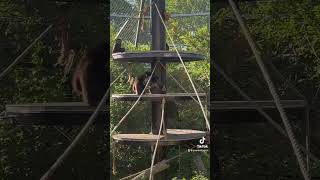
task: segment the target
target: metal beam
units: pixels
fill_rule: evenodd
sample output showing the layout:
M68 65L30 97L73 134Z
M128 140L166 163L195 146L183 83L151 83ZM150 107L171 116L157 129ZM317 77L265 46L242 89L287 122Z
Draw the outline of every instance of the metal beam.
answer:
M159 9L161 16L163 16L165 11L165 0L150 0L151 22L151 31L152 37L151 46L151 50L166 50L166 38L165 29L157 10L155 4ZM161 110L161 102L151 102L152 108L152 124L151 128L152 134L158 134L159 132L161 120L162 111ZM155 70L155 76L159 77L159 81L165 86L166 82L166 71L163 69L167 66L163 63L163 66L157 66ZM154 164L159 162L165 158L165 148L159 145L157 151ZM167 178L166 171L160 173L153 176L152 180L166 180ZM152 70L156 65L156 62L152 62L151 66ZM169 124L166 122L167 118L164 119L164 124ZM167 130L163 128L161 133ZM154 147L151 147L151 150L154 151Z

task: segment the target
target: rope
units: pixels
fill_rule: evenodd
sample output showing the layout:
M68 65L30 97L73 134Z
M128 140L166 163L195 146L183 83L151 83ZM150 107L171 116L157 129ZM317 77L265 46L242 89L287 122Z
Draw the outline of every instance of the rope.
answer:
M74 148L79 144L81 140L88 131L90 126L92 125L99 111L103 106L105 102L109 96L109 93L110 89L115 82L124 74L126 70L125 70L120 73L120 74L110 85L100 102L93 113L88 120L79 133L72 142L63 153L47 171L40 179L41 180L49 180L50 178L56 170L66 159L71 153Z
M168 71L167 70L161 62L160 63L160 64L163 68L168 74L176 83L181 89L189 95L189 97L190 97L199 105L200 105L198 101L192 96L190 94L182 85L172 74ZM205 105L206 115L208 117L207 101L207 95L204 97L206 97L206 101Z
M255 56L258 65L269 88L271 94L276 104L277 109L278 109L282 120L289 137L294 153L295 154L298 161L301 172L305 180L309 180L310 179L308 173L306 169L305 163L303 159L294 135L286 114L284 109L280 101L280 99L268 72L263 62L259 52L249 32L249 31L244 23L242 18L233 0L228 0L231 7L242 29Z
M158 64L158 60L151 74L151 76L148 80L142 92L139 96L138 98L133 105L129 110L123 117L119 122L114 128L111 132L110 134L112 135L114 132L121 124L126 118L129 114L134 108L138 103L144 93L148 86L152 76L153 76L153 75Z
M181 62L188 77L193 88L195 92L201 108L203 114L206 122L206 125L209 131L210 131L210 125L209 120L208 120L204 109L198 93L193 82L187 69L185 65L183 60L182 59L180 54L172 38L162 17L157 5L155 4L154 4L157 10L159 16L164 26L169 38L170 38L170 40Z
M150 170L150 173L149 180L152 180L153 179L152 175L155 158L158 146L159 140L160 140L160 136L161 134L164 121L164 110L165 100L163 97L162 102L162 110L161 119L159 131L155 147L153 154L152 159Z
M35 39L34 40L18 57L14 59L14 61L3 71L2 72L0 75L0 80L11 71L14 66L20 61L18 60L21 60L32 47L45 35L46 35L49 30L54 26L52 24L50 25Z
M267 119L270 124L277 129L280 133L286 137L288 137L288 135L284 129L275 121L266 113L260 105L253 101L253 99L246 94L229 76L214 62L212 62L213 67L225 78L230 85L238 91L240 95L248 101L252 103L256 110ZM319 161L319 159L313 154L307 150L301 145L299 145L302 151L306 154L308 154L313 161Z
M190 93L180 84L182 83L178 83L180 82L168 71L167 70L161 62L160 64L163 68L168 74L176 83L180 88L188 94ZM189 95L199 106L200 104L199 103L193 96Z
M308 170L310 166L309 161L309 156L311 155L307 154L309 153L310 142L310 135L309 137L310 131L310 127L309 123L310 119L309 113L310 109L310 105L306 97L297 89L295 85L290 82L290 81L291 80L287 81L290 88L291 87L293 89L298 96L302 97L306 104L305 109L306 107L306 114L305 118L306 122L305 128L306 140L305 138L306 148L304 149L302 149L306 155L306 160L307 172L309 172L309 170ZM286 77L285 79L282 74L279 71L274 65L272 62L273 61L266 61L269 65L270 66L272 71L276 73L275 74L283 81L286 81ZM311 101L311 106L313 103L313 101ZM301 147L305 148L302 146L301 146ZM307 151L308 153L306 153Z
M129 19L128 17L126 21L120 29L116 36L115 37L116 40L120 34L129 21Z
M119 179L122 180L127 180L134 177L139 175L149 170L151 168L147 168L147 169L141 171L126 177ZM189 152L187 151L185 151L167 160L164 160L161 162L165 161L163 162L167 163L185 154Z
M135 15L130 15L132 16L127 16L126 19L125 23L123 24L116 36L115 39L117 39L121 33L128 23Z

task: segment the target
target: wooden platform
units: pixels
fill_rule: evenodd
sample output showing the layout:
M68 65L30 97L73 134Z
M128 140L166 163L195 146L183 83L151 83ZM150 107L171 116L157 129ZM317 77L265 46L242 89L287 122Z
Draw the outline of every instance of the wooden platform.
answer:
M114 61L121 62L143 63L146 63L154 61L159 59L160 60L164 62L180 62L180 60L176 52L168 51L150 51L146 52L133 52L113 53L112 56ZM200 54L185 52L180 52L180 55L184 62L192 61L196 61L203 60L204 56Z
M44 103L22 104L18 104L6 105L5 117L11 119L16 123L22 125L82 125L88 120L90 116L94 111L96 107L90 107L86 104L81 102L63 102L61 103ZM104 110L101 110L97 118L96 122L103 123L107 123L107 114L108 110L105 106Z
M167 101L182 100L192 100L191 96L197 100L197 97L195 93L168 93L166 94L144 94L142 95L140 100L148 101L146 100L153 101L158 101L163 99L161 98L165 98ZM114 94L113 93L112 98L116 100L127 101L136 101L140 95L132 94ZM198 93L200 98L205 98L206 94L204 93Z
M208 143L209 141L208 134L204 131L193 130L187 129L167 129L167 136L161 135L161 138L159 142L159 145L165 145L163 146L173 145L196 142L203 137L206 137ZM112 137L116 142L121 143L129 144L144 145L153 145L155 144L158 137L158 135L148 134L116 134L118 135L113 135Z
M53 125L61 125L65 126L74 125L83 125L94 111L95 107L91 107L81 102L63 102L61 103L45 103L23 104L18 104L6 105L5 116L8 120L12 120L16 123L22 125L44 125L48 126ZM256 111L253 103L246 101L213 101L211 104L211 109L213 112L214 123L229 123L254 122L258 119L262 119L258 122L266 122L260 114ZM143 95L142 100L159 100L164 97L168 100L184 100L191 99L189 95L180 93L174 94L157 94ZM281 102L288 112L293 113L303 114L303 111L306 104L303 100L282 100ZM255 102L265 109L270 111L277 112L274 101L268 100L260 101L262 100L253 102ZM104 110L101 110L97 118L96 123L100 123L105 124L110 122L107 119L108 110L105 106ZM131 94L123 95L118 95L114 94L112 97L117 100L124 100L133 101L137 99L138 95ZM200 96L203 98L206 94L200 92ZM195 94L191 95L196 98Z
M272 109L276 108L276 104L271 100L258 100L256 101L251 101L253 102L247 101L215 101L211 102L211 110L230 110L243 109L243 110L247 109L247 110L251 109L255 109L255 105L253 104L257 103L260 107L267 109ZM305 101L303 100L282 100L281 102L284 108L302 108L306 106L307 105Z
M247 123L251 124L256 123L268 123L266 119L255 109L254 103L246 101L213 101L211 104L211 111L213 115L213 123L217 125L218 124L230 125L240 123ZM306 103L302 100L282 100L281 102L286 111L290 121L294 121L298 119L304 120L304 118ZM263 101L253 101L260 105L273 119L277 121L281 124L282 122L275 104L272 100Z

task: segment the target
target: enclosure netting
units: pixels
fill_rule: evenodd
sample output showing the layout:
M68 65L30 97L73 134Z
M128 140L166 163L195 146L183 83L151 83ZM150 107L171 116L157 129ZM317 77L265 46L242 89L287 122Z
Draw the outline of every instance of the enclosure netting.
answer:
M150 44L151 40L150 25L150 13L144 17L144 23L142 24L143 30L141 28L137 28L138 24L141 0L115 0L111 1L110 8L110 20L111 32L118 33L122 26L128 21L126 25L121 32L118 37L122 39L125 43L135 43L137 31L139 30L138 44ZM206 0L166 0L166 11L169 15L169 19L167 23L168 27L172 33L172 34L177 35L182 32L188 31L192 33L201 27L206 26L209 28L210 1ZM185 46L179 40L178 38L174 38L180 48ZM150 1L148 0L144 0L144 7L150 7Z

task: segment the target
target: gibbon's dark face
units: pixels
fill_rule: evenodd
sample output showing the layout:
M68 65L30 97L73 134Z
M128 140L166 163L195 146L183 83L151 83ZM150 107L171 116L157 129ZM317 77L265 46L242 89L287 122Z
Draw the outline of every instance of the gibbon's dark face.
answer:
M121 45L122 41L121 39L117 39L116 42L117 45Z

